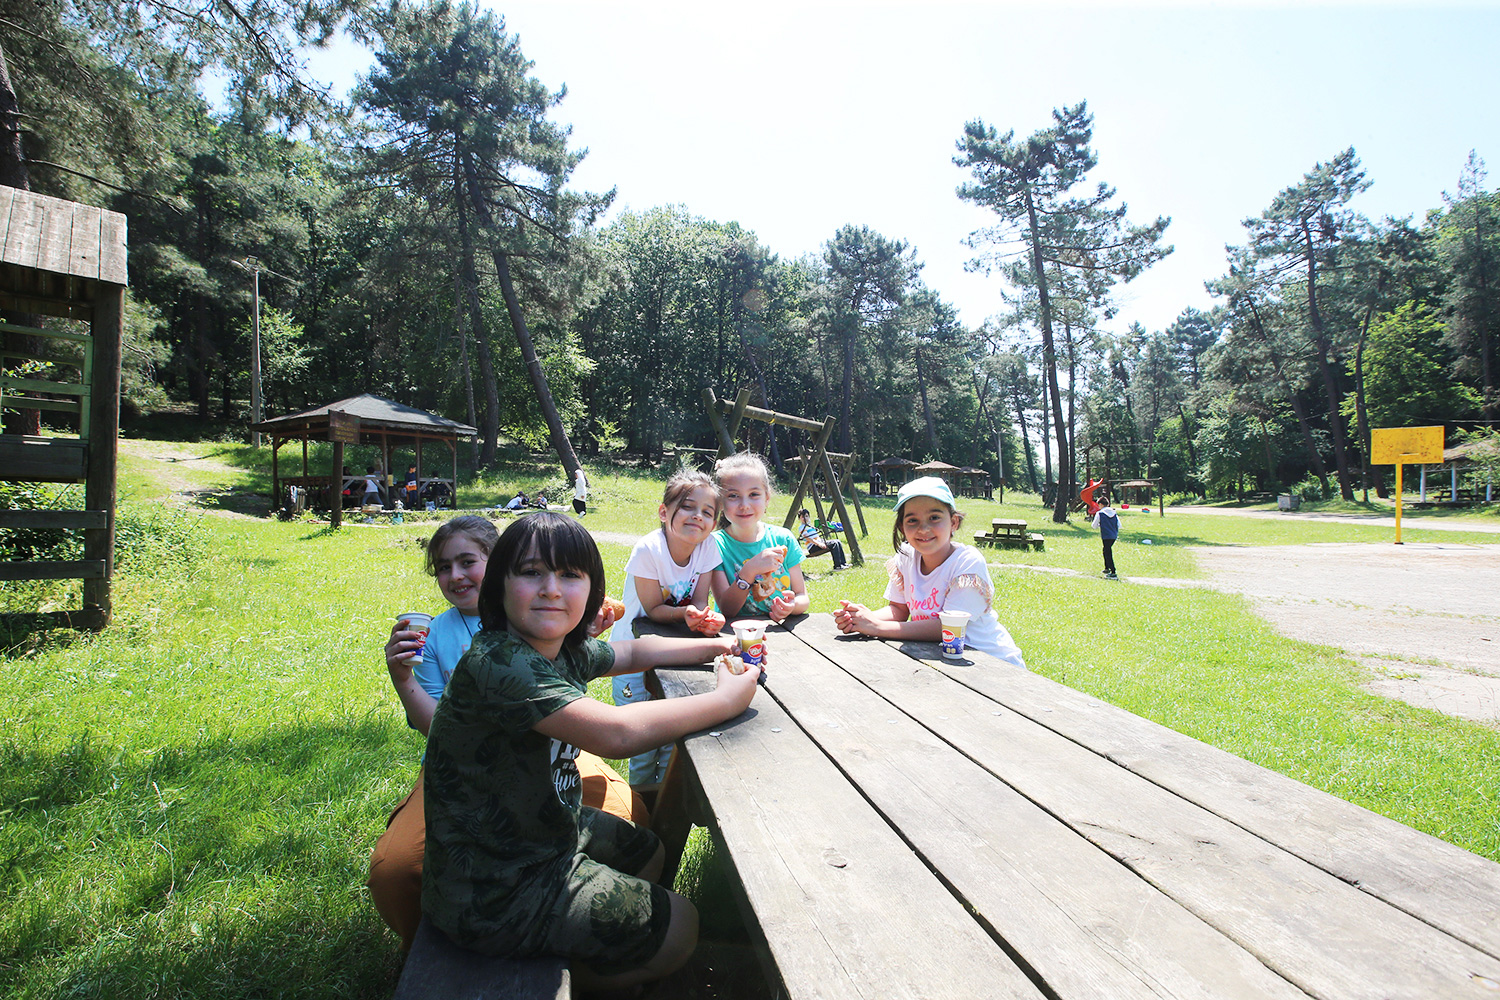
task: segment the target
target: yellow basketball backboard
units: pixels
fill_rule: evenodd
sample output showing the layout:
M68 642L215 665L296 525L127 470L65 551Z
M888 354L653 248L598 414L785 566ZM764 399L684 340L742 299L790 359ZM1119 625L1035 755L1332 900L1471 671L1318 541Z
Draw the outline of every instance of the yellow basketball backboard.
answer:
M1411 464L1434 464L1442 462L1444 431L1442 426L1391 428L1375 428L1371 430L1371 463L1378 465Z

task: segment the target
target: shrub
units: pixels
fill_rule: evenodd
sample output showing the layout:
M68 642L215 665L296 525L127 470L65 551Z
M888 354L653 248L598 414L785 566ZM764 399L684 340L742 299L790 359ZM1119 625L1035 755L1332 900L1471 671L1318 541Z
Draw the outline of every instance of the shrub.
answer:
M1317 502L1325 499L1321 480L1310 474L1292 488L1291 492L1306 502Z

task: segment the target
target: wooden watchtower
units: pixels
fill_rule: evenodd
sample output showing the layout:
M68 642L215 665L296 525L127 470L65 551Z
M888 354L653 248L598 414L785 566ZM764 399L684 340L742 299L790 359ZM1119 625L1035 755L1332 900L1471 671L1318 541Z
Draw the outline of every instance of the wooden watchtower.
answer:
M109 622L116 500L116 465L124 294L127 281L126 217L122 214L12 188L0 187L0 400L0 480L30 483L83 483L83 509L0 510L0 529L33 529L80 534L83 551L78 561L0 561L0 580L83 579L83 608L25 616L39 627L103 628ZM62 422L76 426L76 435L39 436L27 433L26 418L35 411L66 414ZM42 323L37 316L64 321Z

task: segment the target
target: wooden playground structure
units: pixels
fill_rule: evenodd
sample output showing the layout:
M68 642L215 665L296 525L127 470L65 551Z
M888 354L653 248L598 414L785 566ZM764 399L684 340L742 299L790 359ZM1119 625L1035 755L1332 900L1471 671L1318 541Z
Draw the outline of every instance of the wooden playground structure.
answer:
M0 187L0 362L0 412L11 414L0 423L0 480L26 484L83 484L82 497L68 490L69 507L0 510L0 529L42 532L55 538L64 533L79 540L79 556L69 559L19 559L0 562L0 581L82 579L82 608L6 616L8 621L29 628L66 627L101 631L110 621L116 515L116 465L125 292L127 283L127 220L123 214L8 187ZM61 414L66 430L43 435L27 425L26 415L43 411Z
M863 555L845 502L844 485L849 482L854 456L828 452L827 444L835 424L835 418L829 415L821 422L807 418L749 406L750 390L740 389L733 403L717 399L712 387L704 387L702 394L708 418L720 443L716 456L722 458L737 453L736 439L745 418L803 431L814 436L811 447L801 449L801 458L788 460L788 464L794 461L801 467L798 485L790 503L784 525L790 531L805 496L811 495L819 520L824 520L824 509L815 485L816 475L822 474L831 503L842 525L852 564L863 565ZM858 517L861 537L869 535L857 491L851 487L849 496ZM689 453L704 452L704 449L677 449ZM843 476L838 475L833 462L836 458Z

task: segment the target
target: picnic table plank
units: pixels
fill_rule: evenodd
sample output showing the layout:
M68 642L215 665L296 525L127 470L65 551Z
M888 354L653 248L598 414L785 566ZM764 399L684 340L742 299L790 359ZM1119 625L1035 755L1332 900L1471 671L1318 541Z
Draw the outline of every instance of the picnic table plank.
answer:
M987 997L1041 998L1042 994L853 787L771 696L762 690L746 714L712 731L688 735L680 744L697 780L707 792L708 825L734 866L779 978L790 996L879 1000L975 996L977 988ZM669 697L711 689L712 673L700 669L657 670Z
M1266 965L1309 993L1326 1000L1493 997L1492 983L1500 983L1500 961L1356 888L1014 711L977 710L953 699L953 677L921 667L899 649L872 639L857 657L844 650L839 660L849 672L995 775L1260 958ZM829 624L798 631L799 637L820 651L837 642ZM983 653L972 653L971 675L981 675L999 663ZM1154 724L1124 712L1113 721L1123 728L1153 728Z
M1266 968L1259 960L992 775L808 645L773 636L774 695L796 703L798 722L871 798L872 803L987 924L1042 977L1050 994L1067 1000L1165 1000L1169 998L1306 998L1306 994ZM992 702L951 682L954 711L991 711ZM909 670L908 666L886 662L872 671Z
M1500 959L1500 865L1457 846L1271 770L1012 665L989 660L984 671L945 662L936 644L906 644L902 649L1016 711L1339 878L1489 954Z

